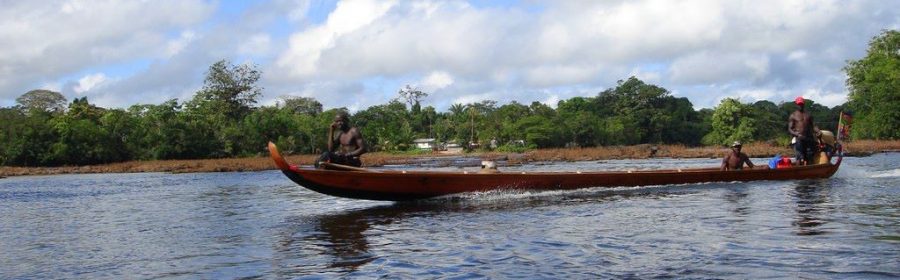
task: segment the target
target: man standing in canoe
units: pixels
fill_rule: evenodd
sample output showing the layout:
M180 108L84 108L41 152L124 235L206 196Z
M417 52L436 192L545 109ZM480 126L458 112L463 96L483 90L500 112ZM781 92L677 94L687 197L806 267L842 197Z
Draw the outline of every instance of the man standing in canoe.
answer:
M753 168L754 165L746 154L741 152L742 145L740 141L735 141L731 147L731 152L726 155L722 161L721 170L742 170L745 163L749 168Z
M799 108L791 114L788 121L788 131L797 140L794 144L794 149L797 154L796 158L799 165L807 165L815 152L817 144L814 135L818 135L819 130L813 123L813 119L810 113L805 110L805 101L802 96L795 99L795 103Z
M357 127L351 127L348 113L342 111L337 113L328 133L328 151L323 154L318 161L360 167L361 163L360 156L366 152L365 144L360 131Z

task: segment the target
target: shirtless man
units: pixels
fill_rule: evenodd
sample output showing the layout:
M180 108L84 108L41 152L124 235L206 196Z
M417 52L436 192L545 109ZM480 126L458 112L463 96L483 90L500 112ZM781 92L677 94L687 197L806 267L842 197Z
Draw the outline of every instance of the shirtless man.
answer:
M752 169L754 165L746 154L741 152L742 145L739 141L735 141L732 145L732 151L725 156L720 169L724 171L727 170L742 170L745 163L748 167Z
M358 167L362 165L359 157L366 152L365 144L362 135L357 127L351 127L349 121L349 115L345 112L339 112L331 125L328 134L328 151L321 156L319 161L325 161L333 163Z
M805 111L804 101L803 97L797 97L794 102L799 108L791 114L788 121L788 132L797 139L794 145L794 149L797 155L796 157L799 165L807 165L815 151L817 145L814 135L818 134L819 130L813 123L813 119L809 112Z

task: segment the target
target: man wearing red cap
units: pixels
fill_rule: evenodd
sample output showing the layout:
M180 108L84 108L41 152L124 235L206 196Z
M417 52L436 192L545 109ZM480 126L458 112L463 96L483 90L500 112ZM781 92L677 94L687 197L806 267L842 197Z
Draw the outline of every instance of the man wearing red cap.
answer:
M816 144L816 140L814 136L817 134L819 129L813 124L813 119L809 112L805 111L805 101L802 96L796 98L794 102L799 108L791 114L788 121L788 132L797 139L794 148L797 154L797 160L800 165L807 165L815 152Z

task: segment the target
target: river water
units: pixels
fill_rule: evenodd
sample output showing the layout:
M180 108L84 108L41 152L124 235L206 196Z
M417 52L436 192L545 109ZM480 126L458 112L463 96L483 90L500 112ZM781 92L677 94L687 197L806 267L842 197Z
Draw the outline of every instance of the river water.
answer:
M900 277L900 152L846 159L837 174L829 179L813 180L716 183L550 192L501 192L479 193L412 203L365 201L328 197L297 186L278 171L231 173L167 174L162 173L37 176L0 179L0 279L180 279L263 278L267 279L398 278L414 279L453 278L597 279L606 278L757 278L871 279ZM718 165L717 159L653 159L641 160L535 164L500 168L523 170L643 169ZM417 166L424 169L454 169L450 167Z

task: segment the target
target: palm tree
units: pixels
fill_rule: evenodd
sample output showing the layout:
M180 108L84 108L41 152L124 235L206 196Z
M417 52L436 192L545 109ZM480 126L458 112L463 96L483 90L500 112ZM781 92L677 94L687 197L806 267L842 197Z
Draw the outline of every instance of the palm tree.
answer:
M457 116L465 112L466 107L465 105L458 103L454 103L456 104L452 104L449 109L451 113L455 116Z

